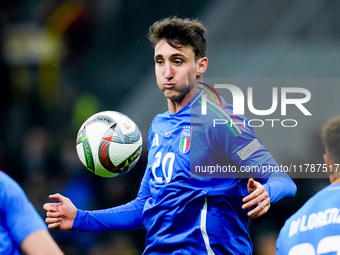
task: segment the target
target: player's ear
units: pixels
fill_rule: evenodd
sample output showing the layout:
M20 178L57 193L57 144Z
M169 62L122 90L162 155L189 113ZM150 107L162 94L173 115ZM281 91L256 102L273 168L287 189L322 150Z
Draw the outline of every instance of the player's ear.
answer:
M331 170L332 168L333 162L330 157L326 152L323 156L324 162L327 166L327 170L329 174L331 174Z
M208 65L208 61L207 57L203 57L197 60L197 69L196 74L197 72L196 76L198 77L202 75L207 69Z

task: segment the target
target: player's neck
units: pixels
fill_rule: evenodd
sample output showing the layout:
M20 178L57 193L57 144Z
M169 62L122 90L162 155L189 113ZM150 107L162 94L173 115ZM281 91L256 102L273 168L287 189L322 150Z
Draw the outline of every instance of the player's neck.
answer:
M199 91L197 87L192 88L194 89L189 90L191 91L182 99L184 100L178 101L173 101L169 99L168 100L168 109L170 114L173 114L179 111L189 103L190 101L198 92Z
M340 182L340 178L333 178L330 180L331 184L339 184Z

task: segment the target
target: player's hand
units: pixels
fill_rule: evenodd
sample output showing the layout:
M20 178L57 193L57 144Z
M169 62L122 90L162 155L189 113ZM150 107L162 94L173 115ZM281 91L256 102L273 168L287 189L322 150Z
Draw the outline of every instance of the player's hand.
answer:
M247 187L250 194L248 196L244 197L242 201L245 203L242 207L243 209L247 209L252 207L256 207L254 208L248 212L248 216L253 218L257 218L263 215L269 210L270 206L270 200L268 192L266 190L262 184L258 182L251 178L248 181Z
M75 217L77 212L77 208L74 205L69 198L63 196L57 193L58 194L50 195L49 198L53 200L57 200L59 203L48 203L44 204L43 208L47 211L46 216L45 222L48 224L48 228L50 229L54 229L64 231L70 231L72 228Z

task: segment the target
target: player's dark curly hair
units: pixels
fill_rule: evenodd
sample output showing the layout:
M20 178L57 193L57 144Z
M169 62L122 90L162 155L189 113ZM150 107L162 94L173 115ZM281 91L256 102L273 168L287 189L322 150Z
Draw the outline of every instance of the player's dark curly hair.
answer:
M160 20L154 23L149 29L148 37L154 48L160 40L165 39L169 45L175 48L178 48L182 46L190 46L195 54L195 58L196 62L199 58L206 56L207 46L207 42L205 36L206 29L204 27L197 19L183 19L175 17L171 17Z
M322 139L327 153L331 158L334 164L335 163L340 163L340 115L336 117L327 122L324 126L322 130Z

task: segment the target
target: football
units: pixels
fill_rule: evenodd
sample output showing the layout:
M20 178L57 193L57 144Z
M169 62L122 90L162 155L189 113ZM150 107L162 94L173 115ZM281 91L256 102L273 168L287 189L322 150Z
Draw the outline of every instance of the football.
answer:
M79 159L85 165L88 170L97 175L103 177L115 177L126 173L134 167L140 157L142 149L142 135L137 125L128 117L120 112L112 111L103 111L93 115L83 123L79 130L76 141L76 148Z

